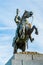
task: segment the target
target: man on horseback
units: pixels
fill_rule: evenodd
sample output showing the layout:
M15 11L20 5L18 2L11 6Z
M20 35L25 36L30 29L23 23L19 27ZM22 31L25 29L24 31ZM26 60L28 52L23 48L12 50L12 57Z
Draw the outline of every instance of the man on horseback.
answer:
M15 19L14 19L17 24L17 32L16 30L17 34L19 33L19 36L18 34L17 36L17 40L19 40L19 38L24 39L25 37L25 28L27 24L30 30L31 29L31 25L28 21L27 18L31 17L33 14L32 12L26 13L29 12L25 10L24 14L23 15L21 19L19 15L18 17L19 11L19 9L17 9L16 12L17 13L15 17ZM31 42L35 39L31 37L32 36L30 34L29 37ZM27 14L28 14L28 15L27 16Z
M15 23L16 21L17 27L16 34L13 40L13 44L12 45L14 48L14 53L16 53L18 48L19 48L23 51L25 51L25 44L28 40L29 38L31 42L35 39L33 38L32 37L31 35L35 28L35 34L37 35L38 34L38 30L37 30L36 26L30 26L32 25L28 22L27 18L31 17L33 14L32 12L26 11L24 13L21 19L19 15L18 16L19 10L18 8L16 11L16 15L14 19Z
M18 16L19 12L19 9L16 10L16 15L14 19L14 21L15 21L17 25L16 36L15 38L14 36L14 40L12 41L14 41L13 45L12 45L13 47L15 42L16 43L20 38L23 39L25 38L25 29L27 26L28 24L28 28L31 29L31 25L28 21L27 18L28 18L34 14L31 12L28 13L30 14L26 13L29 12L25 10L24 14L23 15L21 19L19 15ZM31 37L33 36L29 35L29 38L31 42L35 39Z

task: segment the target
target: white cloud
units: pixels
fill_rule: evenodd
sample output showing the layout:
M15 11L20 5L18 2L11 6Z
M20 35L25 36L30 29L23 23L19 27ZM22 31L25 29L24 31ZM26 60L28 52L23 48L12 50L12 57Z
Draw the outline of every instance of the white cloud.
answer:
M0 30L8 30L12 29L15 30L17 28L15 27L0 27Z
M0 37L0 41L7 41L11 39L11 36L6 36L8 35Z

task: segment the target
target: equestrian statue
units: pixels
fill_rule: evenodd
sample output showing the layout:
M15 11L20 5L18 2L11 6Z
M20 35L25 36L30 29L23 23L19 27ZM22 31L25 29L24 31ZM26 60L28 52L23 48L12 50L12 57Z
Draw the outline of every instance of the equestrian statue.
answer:
M12 45L14 49L14 54L18 52L17 51L18 48L22 50L22 52L24 52L26 47L26 43L28 42L29 38L32 43L34 41L34 37L33 39L31 35L34 30L35 30L35 34L38 35L38 30L34 24L32 27L32 24L28 22L27 18L28 20L28 18L33 16L33 12L31 11L29 11L25 10L21 18L19 15L19 9L16 10L16 15L14 19L15 23L16 21L17 27L15 37L13 39L13 44Z

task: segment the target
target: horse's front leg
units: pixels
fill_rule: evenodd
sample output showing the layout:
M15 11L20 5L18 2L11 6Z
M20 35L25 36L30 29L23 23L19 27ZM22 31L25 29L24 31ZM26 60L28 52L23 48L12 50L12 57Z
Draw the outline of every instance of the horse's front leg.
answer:
M31 30L31 34L34 30L35 28L35 34L38 35L38 31L36 27L37 26L33 26Z
M33 36L29 35L29 38L32 43L34 40L35 39L31 37Z

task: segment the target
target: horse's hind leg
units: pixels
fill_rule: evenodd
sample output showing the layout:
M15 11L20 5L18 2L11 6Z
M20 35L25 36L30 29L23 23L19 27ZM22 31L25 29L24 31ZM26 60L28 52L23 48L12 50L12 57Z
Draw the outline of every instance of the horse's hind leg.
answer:
M22 52L26 51L25 50L25 42L22 46Z
M14 54L17 53L17 45L15 43L14 49L14 53L13 51Z

